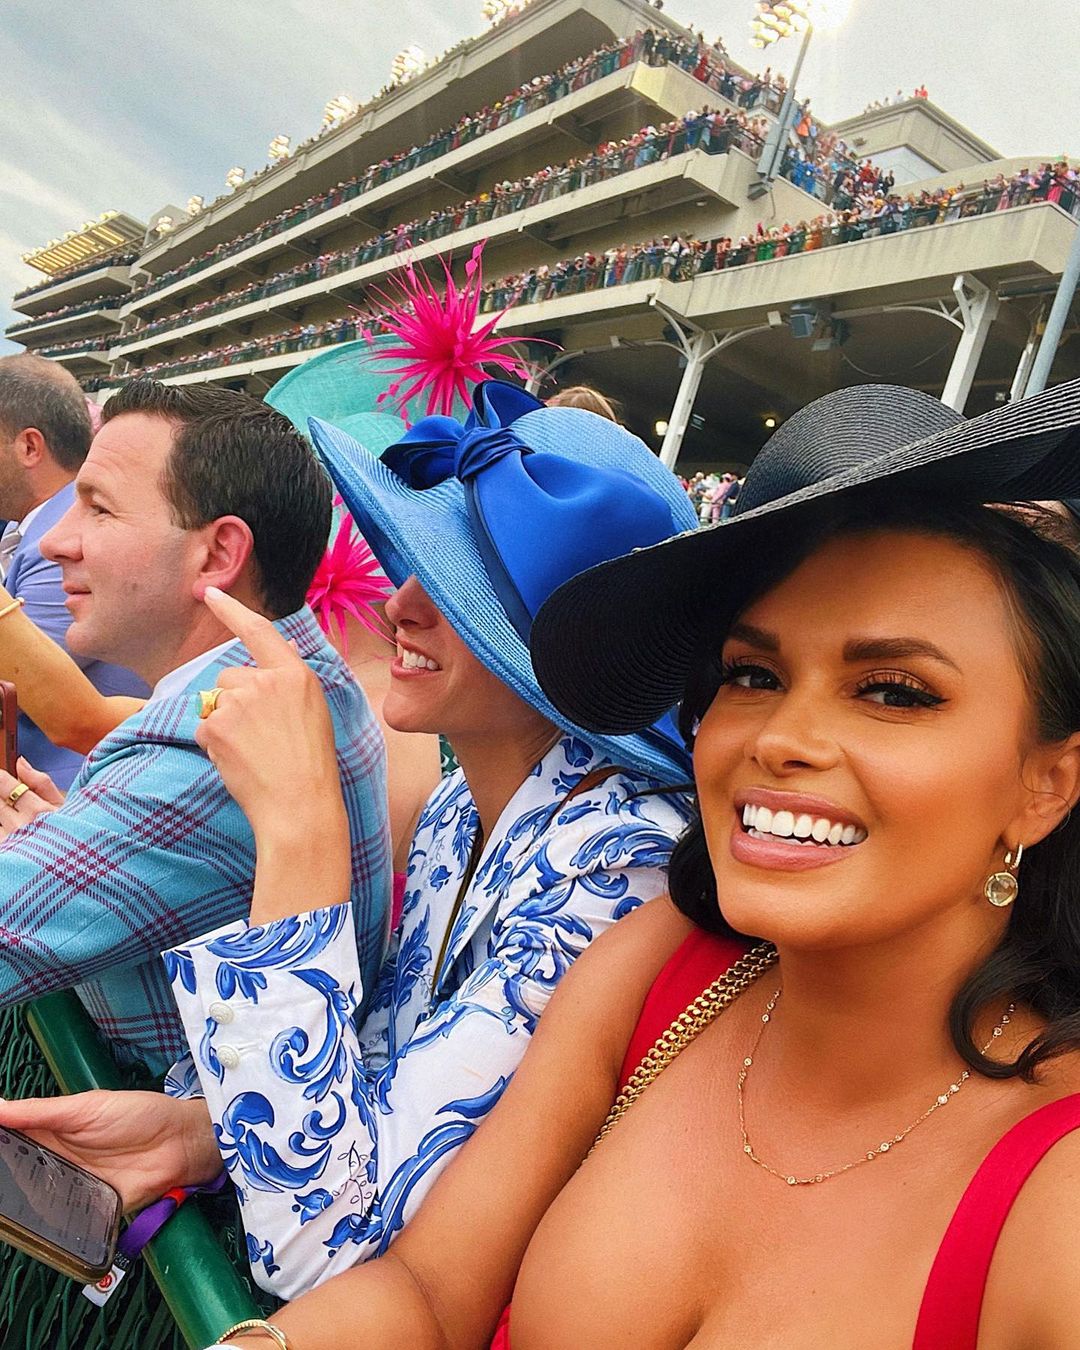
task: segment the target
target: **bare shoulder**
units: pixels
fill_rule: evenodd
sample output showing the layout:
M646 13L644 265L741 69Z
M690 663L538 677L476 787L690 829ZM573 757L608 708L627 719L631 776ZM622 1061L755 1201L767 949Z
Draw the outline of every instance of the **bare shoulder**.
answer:
M1077 1125L1046 1152L1023 1184L1004 1225L993 1259L981 1325L1012 1326L1017 1334L1002 1344L1037 1345L1043 1350L1075 1350L1080 1326L1080 1283L1076 1255L1080 1248L1080 1094L1071 1094Z
M632 989L643 983L645 992L668 959L695 929L695 925L680 912L666 894L644 903L609 928L578 959L576 966L590 983L602 980L609 989L616 980Z
M536 1036L563 1036L578 1041L582 1027L588 1027L588 1037L602 1062L619 1066L639 1015L646 994L667 960L695 929L665 895L646 902L601 934L575 961L564 977L542 1019Z

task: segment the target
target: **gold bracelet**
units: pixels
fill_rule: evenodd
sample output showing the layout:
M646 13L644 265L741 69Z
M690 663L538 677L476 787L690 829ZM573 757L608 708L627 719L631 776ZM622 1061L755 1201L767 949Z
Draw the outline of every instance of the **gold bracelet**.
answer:
M20 597L12 600L6 605L0 608L0 619L15 610L23 607L25 603L24 599Z
M259 1331L269 1336L273 1339L280 1350L293 1350L284 1332L280 1328L263 1319L245 1319L230 1327L219 1339L219 1344L223 1344L232 1340L234 1336L242 1335L245 1331Z

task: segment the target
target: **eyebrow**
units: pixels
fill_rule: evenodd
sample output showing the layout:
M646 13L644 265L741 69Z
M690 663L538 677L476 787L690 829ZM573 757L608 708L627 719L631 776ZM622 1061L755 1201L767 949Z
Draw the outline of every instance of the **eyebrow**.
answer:
M76 479L76 494L83 499L94 497L109 502L113 501L107 489L92 480Z
M843 655L845 661L851 663L885 660L903 660L918 657L928 658L946 666L960 674L960 667L936 645L926 640L909 637L871 638L853 639L845 644Z
M961 674L959 666L936 645L926 640L912 637L872 638L851 638L843 647L843 660L850 665L870 661L904 660L919 657L931 659ZM745 642L761 651L776 654L780 649L780 639L776 633L742 622L736 622L729 631L728 638Z
M778 636L771 632L737 620L730 628L727 635L728 639L740 640L763 651L776 654L779 650L780 644Z

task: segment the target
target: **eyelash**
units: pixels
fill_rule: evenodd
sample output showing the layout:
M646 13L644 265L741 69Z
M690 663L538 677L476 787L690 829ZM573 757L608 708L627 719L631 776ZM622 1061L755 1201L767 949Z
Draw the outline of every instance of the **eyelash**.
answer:
M935 708L944 703L944 698L933 693L911 677L899 672L876 672L863 678L855 688L856 696L903 689L912 702L908 703L883 703L882 706L902 710ZM779 683L780 677L770 668L757 662L739 661L724 661L721 666L720 686L733 684L737 677L744 674L763 673Z

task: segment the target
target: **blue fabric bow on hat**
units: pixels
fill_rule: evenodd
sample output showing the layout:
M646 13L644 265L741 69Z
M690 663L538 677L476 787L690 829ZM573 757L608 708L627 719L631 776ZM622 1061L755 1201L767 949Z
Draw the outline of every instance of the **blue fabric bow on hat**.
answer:
M381 456L382 462L413 489L428 489L455 477L464 488L473 533L492 586L520 639L527 644L533 619L544 601L565 581L595 565L668 538L681 528L668 503L638 476L625 470L589 465L552 452L531 450L514 431L515 421L546 406L522 389L495 380L477 386L473 410L464 424L442 415L423 418Z

